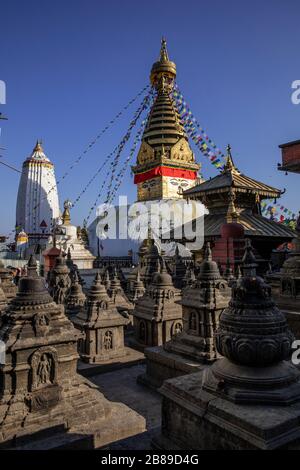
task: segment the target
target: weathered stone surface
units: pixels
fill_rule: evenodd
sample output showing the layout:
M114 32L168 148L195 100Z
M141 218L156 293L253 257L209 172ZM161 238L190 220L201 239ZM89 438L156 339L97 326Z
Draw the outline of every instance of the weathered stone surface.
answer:
M256 262L249 242L243 260L243 276L235 283L229 307L222 312L216 335L216 343L219 354L226 356L201 372L165 381L160 391L163 395L162 422L161 433L154 438L154 446L166 449L263 449L300 448L300 433L298 424L300 416L300 374L296 367L285 360L290 358L293 337L288 329L286 319L276 306L271 298L271 289L256 273Z
M83 333L83 337L79 342L79 351L81 359L86 362L95 363L103 361L112 360L125 355L126 351L124 347L124 327L128 322L118 311L112 300L109 296L101 280L100 274L97 273L94 283L89 291L84 308L79 313L73 320L75 327Z
M207 370L201 372L165 381L160 391L163 397L162 414L162 429L154 438L153 443L156 448L168 450L251 450L257 449L261 450L284 449L300 449L300 432L298 424L300 416L300 406L299 402L287 407L254 405L256 406L239 405L223 399L203 390L201 386L205 379Z
M55 265L52 269L48 274L48 282L49 290L50 294L55 302L59 304L64 304L70 288L71 284L70 271L67 265L64 256L62 254L58 257L57 257L55 261Z
M161 345L170 340L175 333L182 329L182 307L178 302L181 298L181 292L174 287L171 276L167 272L164 260L161 258L161 270L159 267L158 259L156 259L156 271L152 276L152 281L146 288L145 294L137 300L133 312L135 336L135 342L142 348L149 346L154 346Z
M74 272L74 273L72 282L66 298L66 314L71 317L78 314L82 309L84 305L86 297L82 290L82 286L79 282L77 271Z
M210 364L219 357L215 347L214 334L218 326L220 314L229 303L231 291L227 283L221 276L216 262L212 261L210 246L207 243L203 262L200 266L200 272L193 284L183 289L181 303L183 307L183 331L173 336L171 340L159 348L146 348L145 353L147 361L147 373L138 379L142 382L153 387L160 387L165 379L182 375L204 369L204 364Z
M6 360L4 365L0 365L0 447L20 447L34 435L43 431L43 435L69 435L67 441L72 445L72 436L76 434L76 446L80 445L90 439L90 446L100 446L112 441L119 435L124 437L144 430L144 419L122 405L109 403L95 387L76 373L78 355L77 350L77 343L80 333L65 315L63 306L56 304L46 290L43 279L37 276L35 259L31 258L28 264L28 275L20 280L18 293L3 316L2 325L0 329L0 338L6 345ZM48 438L47 444L40 442L40 447L54 448L62 446L63 439Z

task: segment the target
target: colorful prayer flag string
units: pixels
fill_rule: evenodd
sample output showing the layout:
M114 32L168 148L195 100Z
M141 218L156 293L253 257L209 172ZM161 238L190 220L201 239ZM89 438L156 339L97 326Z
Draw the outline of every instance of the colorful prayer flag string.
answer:
M187 132L190 137L200 150L210 161L218 170L222 170L224 163L224 159L225 157L223 153L212 140L207 134L197 121L184 98L177 85L176 85L172 93L172 96L174 100L179 113L183 124Z

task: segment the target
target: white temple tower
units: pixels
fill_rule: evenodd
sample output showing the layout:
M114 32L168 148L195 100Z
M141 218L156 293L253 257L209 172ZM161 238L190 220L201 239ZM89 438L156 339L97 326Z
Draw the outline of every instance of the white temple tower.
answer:
M28 234L28 245L36 245L43 249L46 245L51 231L53 220L59 217L59 206L58 195L54 170L54 166L47 157L44 152L40 142L38 141L31 155L24 161L21 176L18 193L16 213L16 232L19 233L22 229Z

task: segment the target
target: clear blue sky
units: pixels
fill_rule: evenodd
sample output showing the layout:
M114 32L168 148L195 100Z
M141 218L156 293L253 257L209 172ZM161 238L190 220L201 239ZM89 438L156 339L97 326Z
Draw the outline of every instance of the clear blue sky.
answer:
M230 141L236 165L246 174L277 187L288 189L282 200L283 204L295 211L299 209L299 175L283 175L276 168L281 156L277 144L300 138L300 105L296 106L291 103L291 82L300 78L299 57L299 27L300 5L297 0L240 1L236 0L185 1L103 0L11 0L1 4L0 18L1 44L0 77L7 85L7 104L0 109L8 115L9 121L2 123L2 135L0 146L5 147L5 159L18 168L31 151L37 138L43 138L45 152L55 164L57 178L61 175L91 139L148 81L151 65L158 55L161 36L166 35L170 57L177 63L177 81L198 120L221 149ZM118 142L135 108L132 108L83 161L60 188L60 202L66 198L75 199L83 185L99 166L103 158ZM0 190L1 206L0 233L4 233L14 226L16 197L19 175L0 165ZM73 221L80 224L94 201L103 176L97 179L73 213ZM134 200L136 192L129 171L120 190ZM207 177L216 175L216 171L196 149L197 160L203 162L203 173Z

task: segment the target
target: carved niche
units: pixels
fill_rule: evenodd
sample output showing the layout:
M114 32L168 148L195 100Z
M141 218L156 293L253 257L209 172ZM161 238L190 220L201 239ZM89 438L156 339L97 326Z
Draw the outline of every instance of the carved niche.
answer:
M39 411L44 409L48 409L58 404L61 398L61 388L57 382L57 374L58 360L57 351L51 347L42 347L33 353L30 359L30 365L31 367L29 377L29 391L31 392L27 399L27 403L31 411Z
M175 321L172 326L172 337L173 337L181 333L183 329L182 322L176 321Z
M33 353L30 360L31 370L29 385L29 390L32 391L45 387L49 385L57 383L57 369L58 361L57 352L54 348L50 347L42 347Z
M108 330L104 332L103 337L103 346L106 351L112 350L113 348L113 335L112 331Z
M189 146L188 142L183 138L181 138L171 149L171 160L175 160L189 163L193 163L194 161L194 155L192 151Z

